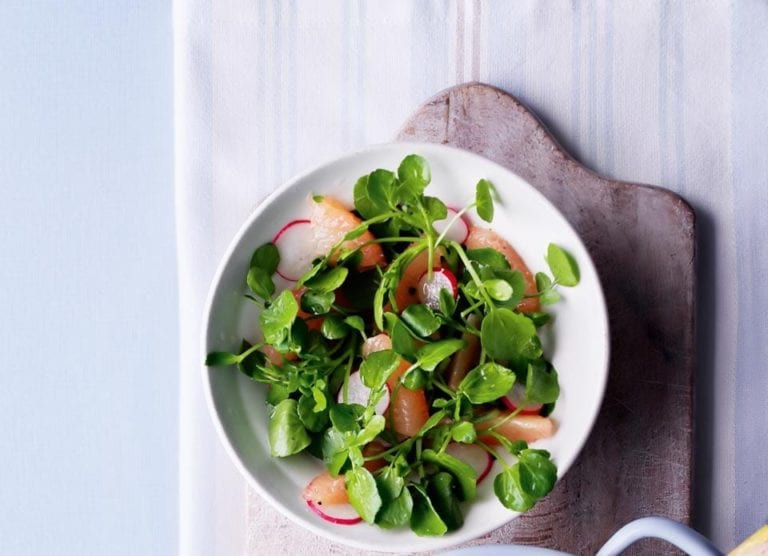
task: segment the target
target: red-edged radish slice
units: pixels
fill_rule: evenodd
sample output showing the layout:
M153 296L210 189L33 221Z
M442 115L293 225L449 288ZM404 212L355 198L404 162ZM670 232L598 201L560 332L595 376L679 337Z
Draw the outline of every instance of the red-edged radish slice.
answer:
M344 398L344 390L343 386L339 391L337 397L337 403L343 403L358 404L363 406L367 406L370 394L370 389L363 383L359 372L353 372L349 377L347 395L347 399L345 403ZM375 411L377 415L385 415L390 403L390 393L388 384L383 396L376 406Z
M443 268L434 268L431 280L428 272L424 273L419 280L417 288L417 292L420 302L434 310L439 310L439 296L442 289L450 290L455 300L458 294L458 284L456 276L450 270Z
M288 223L276 234L273 240L280 254L280 260L277 271L280 276L289 281L296 281L309 269L312 261L318 255L313 247L314 243L309 219L298 219Z
M525 403L525 386L521 383L515 383L511 390L504 396L500 399L509 410L514 411ZM539 414L543 406L541 403L528 403L520 412L520 414L537 415Z
M450 443L446 449L447 453L466 463L476 470L477 478L477 485L490 473L494 463L494 460L490 454L477 445L472 444Z
M469 226L467 221L463 215L451 223L459 211L448 206L447 211L447 216L444 220L435 221L433 225L438 234L442 234L448 227L448 230L445 235L445 239L453 241L462 244L465 242L469 234ZM449 224L451 224L449 229Z
M323 519L331 523L341 525L353 525L361 522L362 519L350 504L345 504L323 505L313 500L307 500L307 504L311 510Z

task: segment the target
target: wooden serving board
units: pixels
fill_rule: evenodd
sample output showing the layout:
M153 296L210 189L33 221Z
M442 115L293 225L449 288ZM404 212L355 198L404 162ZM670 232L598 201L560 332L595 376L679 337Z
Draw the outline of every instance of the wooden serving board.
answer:
M587 245L602 280L610 318L611 348L610 374L605 398L597 423L578 460L550 496L525 515L472 544L517 543L558 549L577 554L593 554L619 527L636 518L649 515L664 515L688 524L690 517L693 468L692 449L695 264L694 211L681 197L657 187L609 180L594 173L568 155L534 114L511 95L485 84L471 83L444 90L417 109L402 128L396 139L447 144L478 153L512 170L541 191L568 219ZM669 552L669 545L645 540L632 550L640 554Z

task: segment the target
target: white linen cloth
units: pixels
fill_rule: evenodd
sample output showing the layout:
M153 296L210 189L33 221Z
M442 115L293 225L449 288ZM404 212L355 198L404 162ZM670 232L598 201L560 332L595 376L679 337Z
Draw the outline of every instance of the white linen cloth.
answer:
M759 0L678 2L598 1L468 1L315 2L174 0L175 65L176 185L181 342L180 440L180 553L185 554L251 554L338 553L347 551L297 528L249 491L217 440L201 393L199 337L203 303L218 259L252 207L291 175L354 147L391 140L402 121L425 99L445 87L472 80L490 83L511 92L535 110L574 156L599 173L621 179L662 185L680 193L697 209L699 240L699 351L695 525L727 550L768 518L768 397L767 348L768 208L768 4Z

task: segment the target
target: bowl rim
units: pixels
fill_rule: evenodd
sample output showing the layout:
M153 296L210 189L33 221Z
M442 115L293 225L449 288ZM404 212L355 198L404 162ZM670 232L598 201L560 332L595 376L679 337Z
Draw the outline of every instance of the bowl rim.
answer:
M605 332L604 345L605 364L598 384L593 385L598 391L598 402L593 406L585 419L586 426L578 449L558 462L557 484L563 479L583 450L591 435L603 404L610 370L610 330L607 306L600 276L590 253L582 239L560 209L527 180L505 166L480 154L451 145L419 141L391 141L368 145L326 158L287 179L252 207L247 217L231 240L221 257L209 286L203 310L200 332L200 349L201 373L205 402L218 437L230 459L249 486L292 522L328 540L361 550L373 550L392 553L399 549L349 538L329 531L301 518L286 507L266 490L248 470L235 449L223 425L213 398L211 371L204 363L207 353L207 342L214 300L224 273L242 239L268 205L297 183L323 168L346 159L354 158L362 154L394 148L413 151L425 147L469 156L512 175L550 206L562 219L566 227L587 255L587 260L578 264L589 264L596 277L596 292L601 310L601 326ZM510 511L509 519L500 525L487 526L478 531L462 534L461 529L443 537L429 537L435 542L423 550L443 550L478 538L504 526L522 514Z

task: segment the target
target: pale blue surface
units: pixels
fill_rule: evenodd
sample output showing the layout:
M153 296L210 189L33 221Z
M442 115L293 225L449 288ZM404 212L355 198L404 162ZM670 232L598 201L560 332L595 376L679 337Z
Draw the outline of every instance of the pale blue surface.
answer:
M170 2L44 2L4 0L0 4L0 281L0 346L3 356L0 402L0 554L173 554L177 545L177 424L178 346L176 269L173 207L172 36Z

